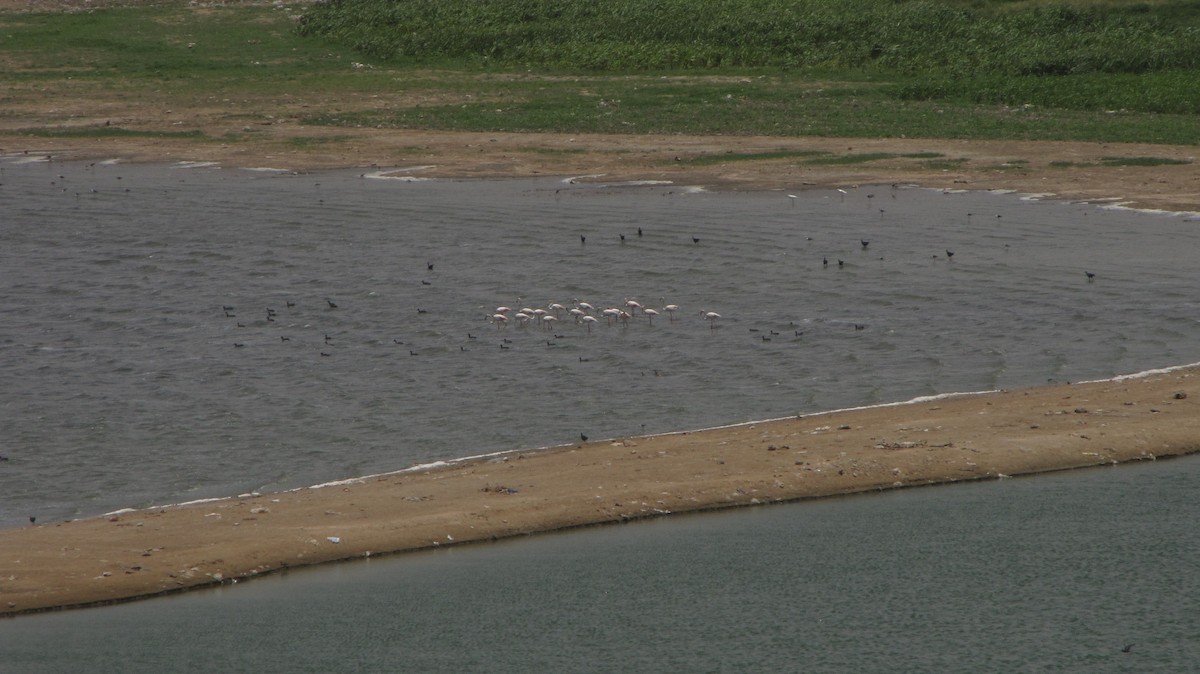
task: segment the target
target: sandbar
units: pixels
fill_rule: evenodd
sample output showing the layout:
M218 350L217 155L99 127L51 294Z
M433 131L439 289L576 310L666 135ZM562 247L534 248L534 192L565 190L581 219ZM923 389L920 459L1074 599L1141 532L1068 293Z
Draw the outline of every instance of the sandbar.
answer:
M895 404L799 416L689 432L598 440L539 450L505 452L283 492L126 511L98 517L0 530L0 616L106 604L246 580L295 567L695 511L793 501L878 490L987 479L1179 456L1200 451L1200 366L1190 365L1109 380L1006 391L938 396Z

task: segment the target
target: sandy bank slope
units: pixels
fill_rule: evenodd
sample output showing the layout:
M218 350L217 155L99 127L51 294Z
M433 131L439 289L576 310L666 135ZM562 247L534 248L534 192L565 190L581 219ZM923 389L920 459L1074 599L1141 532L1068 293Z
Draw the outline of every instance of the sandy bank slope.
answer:
M293 566L693 510L807 498L859 491L1045 471L1185 454L1200 450L1200 370L1194 367L1129 379L931 400L904 405L839 412L690 433L595 442L537 452L513 453L430 469L289 492L183 506L133 511L114 516L0 531L0 615L121 600L233 581Z

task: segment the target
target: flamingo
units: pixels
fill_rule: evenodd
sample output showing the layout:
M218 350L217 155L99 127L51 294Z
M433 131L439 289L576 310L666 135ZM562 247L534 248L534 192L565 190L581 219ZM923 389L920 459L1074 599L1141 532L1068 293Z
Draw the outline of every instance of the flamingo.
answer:
M577 302L577 308L589 313L595 311L595 307L589 303L585 302Z
M582 309L578 308L573 308L568 311L574 318L575 322L579 323L582 318L587 315Z
M588 333L591 334L591 329L593 324L599 322L594 316L586 315L579 320L587 326Z
M710 323L710 329L715 329L716 323L721 317L721 315L715 312L709 311L701 311L700 313L702 317Z
M557 303L550 303L547 308L553 312L557 315L561 315L562 312L566 310L565 306L561 304Z
M630 308L631 315L635 315L638 309L642 308L641 304L634 300L626 298L625 305Z
M601 312L606 318L610 326L613 319L618 317L620 314L625 313L620 310L615 308L606 308Z
M679 306L674 304L666 304L663 308L669 315L671 321L675 321L675 312L679 310Z
M507 324L508 320L507 316L503 313L497 313L492 316L492 322L496 324L498 330L499 329L505 327Z
M557 317L553 315L544 315L541 320L542 320L543 329L548 330L552 328L553 322L557 320Z
M512 311L511 307L505 306L500 306L495 309L496 314L504 315Z
M652 325L653 320L654 316L660 315L659 312L653 309L649 308L643 308L642 313L647 316L650 325Z
M531 316L523 312L519 312L513 315L520 323L523 327L531 318Z

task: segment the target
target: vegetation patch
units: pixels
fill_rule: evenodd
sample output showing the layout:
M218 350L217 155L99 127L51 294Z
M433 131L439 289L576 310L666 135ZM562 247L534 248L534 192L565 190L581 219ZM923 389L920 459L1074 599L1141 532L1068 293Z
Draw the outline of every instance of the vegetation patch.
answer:
M1099 72L1143 72L1200 65L1200 48L1188 27L1195 25L1197 9L1186 0L1159 3L1149 12L1142 3L1108 1L1103 7L1079 3L897 0L885 3L863 0L611 0L602 3L549 0L406 0L331 0L306 10L299 29L304 35L324 36L381 60L459 59L490 65L617 71L730 68L863 69L909 73L949 72L962 76L998 73L1041 76Z
M1103 167L1138 166L1148 167L1159 166L1190 165L1192 160L1142 156L1136 157L1112 157L1102 157L1099 162L1079 162L1063 160L1049 162L1049 166L1054 168Z
M968 160L965 158L954 158L952 159L946 159L923 162L921 167L931 170L952 170L961 168Z
M1185 165L1193 163L1189 160L1185 160L1169 158L1141 156L1143 157L1103 157L1101 160L1105 166L1153 166L1176 165Z
M118 137L162 138L187 139L203 139L207 137L203 131L198 130L176 131L150 131L134 130L113 126L102 126L98 127L42 128L22 129L23 134L36 137L57 138L95 138Z
M878 152L880 153L866 153L817 157L811 158L802 163L813 164L824 164L828 165L843 164L858 164L887 159L891 159L901 156L895 154Z
M1066 110L1140 117L1132 124L1096 124L1073 139L1132 132L1146 119L1141 114L1200 115L1200 6L1190 0L1055 2L1043 0L896 0L886 3L861 0L618 0L602 3L564 3L551 0L407 0L331 0L306 10L298 28L302 35L324 37L381 62L403 65L454 63L465 69L592 73L674 72L749 74L770 71L787 80L858 80L859 87L795 91L792 101L780 104L754 88L726 100L763 119L775 105L794 111L812 106L812 99L831 99L868 114L851 113L838 125L828 118L807 124L797 118L777 123L779 134L890 135L936 135L925 121L905 130L929 103L937 103L938 114L963 114L965 106L991 106L1033 122L990 127L974 135L955 123L947 126L949 137L1015 137L1039 139L1046 131L1029 133L1027 126L1046 127L1045 119ZM1137 130L1143 141L1198 143L1194 123L1187 131ZM629 121L626 131L652 131L645 124Z
M1200 144L1200 5L1190 0L1100 0L1073 4L1040 0L891 0L613 0L603 3L548 0L331 0L299 5L236 4L201 7L173 3L69 13L0 13L0 89L8 109L51 108L52 96L71 105L81 92L111 108L133 100L183 109L199 105L227 110L227 118L261 119L268 113L309 125L462 131L1044 140ZM714 162L786 159L859 163L873 158L769 154L705 158ZM296 92L321 92L310 108ZM914 153L899 158L934 161L943 157Z

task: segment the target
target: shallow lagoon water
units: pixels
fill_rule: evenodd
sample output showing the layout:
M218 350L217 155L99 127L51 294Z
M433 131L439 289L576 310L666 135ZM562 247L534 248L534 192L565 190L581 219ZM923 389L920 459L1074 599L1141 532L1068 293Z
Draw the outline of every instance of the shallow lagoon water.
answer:
M466 455L636 434L690 429L957 391L1015 387L1093 378L1200 360L1195 337L1200 304L1194 261L1200 230L1190 218L990 194L872 186L839 191L713 193L666 185L611 185L558 180L410 182L352 170L299 174L186 165L74 164L11 158L0 162L0 263L5 301L0 309L0 455L0 525L90 515L121 508L294 487ZM679 315L586 329L564 317L548 330L515 324L500 330L487 320L498 306L621 305L628 297L654 307L677 303ZM699 312L720 312L715 330Z
M476 453L682 429L911 398L918 395L1089 379L1197 360L1197 226L1190 218L989 194L881 186L801 193L706 193L675 186L623 186L559 181L407 182L342 171L298 175L201 167L64 164L0 160L0 372L0 455L0 524L88 515L117 508L296 486ZM19 671L312 671L748 670L887 671L1183 671L1198 659L1193 485L1200 462L1187 460L815 502L601 528L305 571L195 594L96 610L29 616L0 625L2 663ZM681 305L678 318L586 329L563 319L551 330L488 323L496 305L570 303L576 298L607 307L634 297L649 306ZM701 309L723 314L715 330L699 316Z

